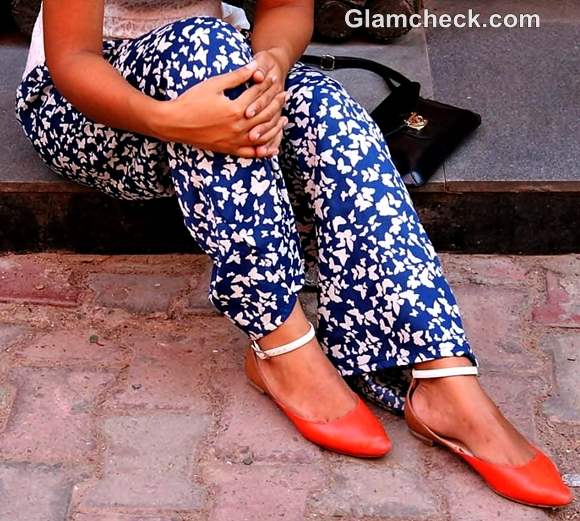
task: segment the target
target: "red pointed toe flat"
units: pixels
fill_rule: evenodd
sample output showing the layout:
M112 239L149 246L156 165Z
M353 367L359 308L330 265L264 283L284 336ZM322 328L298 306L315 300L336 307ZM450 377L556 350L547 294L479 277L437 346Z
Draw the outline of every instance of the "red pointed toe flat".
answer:
M548 508L560 507L569 504L573 498L571 491L562 481L559 471L548 457L536 447L536 454L529 462L520 466L505 466L491 463L468 454L458 454L479 473L493 491L509 499L529 505Z
M270 387L257 359L264 360L290 352L301 347L309 342L314 336L314 329L311 324L310 330L306 335L287 345L263 351L254 341L246 354L246 374L251 384L260 392L270 397L273 401L295 426L302 436L313 443L331 451L361 458L377 458L386 455L391 449L391 443L381 423L360 398L356 395L356 404L354 408L343 416L329 421L317 421L305 419L271 392Z
M431 370L413 370L413 380L408 393L405 405L405 418L411 433L429 445L437 444L446 448L458 456L471 466L484 480L491 489L498 494L510 500L532 506L547 508L552 508L564 506L570 503L573 498L571 491L563 482L558 470L552 461L541 451L535 446L535 456L528 462L522 465L514 466L496 464L477 457L471 453L467 448L442 437L436 434L420 420L413 409L412 400L413 393L417 385L417 379L469 375L477 375L477 367L455 367Z

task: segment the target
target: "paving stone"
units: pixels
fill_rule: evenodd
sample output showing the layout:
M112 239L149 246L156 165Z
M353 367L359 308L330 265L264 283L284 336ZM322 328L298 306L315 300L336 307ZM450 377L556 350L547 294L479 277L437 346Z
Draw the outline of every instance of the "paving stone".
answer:
M575 269L561 273L550 271L546 273L546 301L534 310L533 316L535 321L551 326L580 328L580 258L576 257Z
M580 334L575 332L568 334L552 333L544 336L542 340L542 347L553 354L554 362L554 388L551 396L544 404L544 411L551 419L563 422L569 422L580 423L580 389L579 385L580 365Z
M369 462L362 461L358 463L343 463L330 470L330 482L323 491L314 495L310 504L310 510L328 518L352 519L364 517L386 519L411 519L415 521L437 518L442 515L442 506L433 491L437 489L425 476L425 472L414 472L406 468L395 468L384 465L376 467Z
M203 340L195 336L187 336L178 342L150 335L131 338L130 345L133 355L123 387L102 405L112 408L127 407L179 409L192 409L208 411L207 392L207 372L203 362L207 355Z
M489 521L499 519L503 519L511 521L547 521L553 518L545 511L540 509L522 505L509 501L490 490L479 476L455 456L441 449L434 449L430 478L430 482L436 484L440 492L446 495L450 521Z
M265 521L281 519L288 521L303 521L305 517L307 499L311 490L321 487L323 479L322 469L313 464L307 465L278 466L262 465L245 466L241 465L217 465L205 470L205 481L211 483L216 491L213 509L209 517L210 521Z
M147 313L167 311L170 303L179 293L186 290L188 286L189 277L183 275L143 274L94 273L89 276L88 285L95 293L95 303L104 307L121 308L133 313Z
M377 467L400 467L414 472L424 469L426 460L432 449L415 437L411 435L403 418L395 415L379 408L372 404L368 404L384 426L387 433L392 442L393 447L390 453L383 458L373 463Z
M160 413L147 416L123 416L106 418L103 425L103 431L106 438L106 452L103 459L102 479L81 483L76 490L74 499L78 509L95 508L122 508L197 510L204 504L204 492L192 481L195 452L209 424L209 417L201 412L197 414L180 414Z
M0 463L0 518L4 521L64 521L66 517L73 481L62 468L58 466Z
M7 371L10 365L11 353L13 349L13 345L31 332L30 328L19 324L4 323L0 322L0 380L3 374ZM1 429L1 420L0 421L0 431Z
M21 338L25 335L30 332L29 328L25 326L17 324L4 323L0 323L0 349L1 351L5 350L11 346L15 342Z
M73 306L78 303L80 296L80 289L70 282L70 272L39 256L32 256L24 255L18 256L0 257L0 302L20 302L34 304L43 304L59 306Z
M507 288L489 285L471 284L467 285L454 285L453 290L458 301L468 339L484 370L490 370L507 374L532 372L541 368L541 357L529 347L529 341L524 335L523 327L529 316L530 293L525 289Z
M0 433L4 431L12 410L13 405L16 397L16 387L8 382L0 383Z
M187 311L195 313L217 313L217 309L208 301L208 292L212 263L211 259L205 254L168 254L166 255L120 255L107 259L105 269L113 273L129 275L134 275L152 273L157 273L164 276L180 276L187 277L188 283L187 291L182 292L178 300L183 301L178 304Z
M208 372L213 375L217 375L222 371L234 370L242 374L244 354L249 342L247 335L234 325L229 319L219 316L203 317L196 318L196 331L191 333L193 336L197 335L203 342L203 353L207 358L205 363L208 368Z
M227 461L242 462L249 457L254 461L278 461L306 463L319 460L322 454L320 449L306 440L298 433L293 425L273 403L270 399L259 393L248 384L242 371L225 372L220 378L226 398L221 424L222 428L215 441L216 456Z
M71 521L191 521L194 519L190 516L185 517L180 514L130 514L107 511L100 511L96 512L84 512L73 514Z
M16 398L4 432L0 436L0 456L17 460L50 463L72 461L91 461L95 446L93 422L91 412L99 396L113 380L113 375L106 372L74 371L58 369L45 369L17 368L10 374L11 382L17 387Z
M73 330L57 331L42 336L31 343L19 346L13 351L17 360L21 364L36 366L52 366L56 365L71 367L80 366L103 367L118 367L124 364L127 357L126 349L111 341L103 338L97 330L87 329L77 329Z
M188 275L199 272L209 262L206 256L202 254L188 254L180 253L158 254L152 253L147 255L137 254L93 255L79 255L75 254L75 259L83 259L88 258L94 265L96 261L100 261L97 270L90 270L93 272L107 272L121 274L148 274L155 273L177 275Z
M212 268L213 266L211 260L206 255L199 255L200 260L194 265L194 270L190 279L190 287L188 301L188 309L191 311L217 311L213 305L208 301L208 294Z
M564 255L554 255L534 256L530 258L534 263L548 271L565 275L580 275L580 253Z
M491 285L513 285L522 286L529 278L529 267L523 264L521 258L509 256L481 255L456 255L441 253L440 256L446 277L451 285L468 283Z

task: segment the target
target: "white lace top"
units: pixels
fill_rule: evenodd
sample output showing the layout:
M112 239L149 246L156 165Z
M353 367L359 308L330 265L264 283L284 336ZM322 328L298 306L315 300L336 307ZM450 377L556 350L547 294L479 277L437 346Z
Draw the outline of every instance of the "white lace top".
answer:
M174 21L192 16L212 16L224 19L238 28L250 28L243 10L217 0L105 0L105 10L103 24L103 39L133 38ZM26 65L23 76L27 75L34 67L45 62L42 21L42 7L35 24Z

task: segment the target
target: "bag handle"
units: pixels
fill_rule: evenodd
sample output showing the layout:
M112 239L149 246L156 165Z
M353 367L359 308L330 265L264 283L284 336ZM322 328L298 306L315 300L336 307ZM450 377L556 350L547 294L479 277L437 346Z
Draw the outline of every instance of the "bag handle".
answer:
M303 63L314 65L325 71L350 68L355 68L367 70L379 75L384 80L391 92L370 114L377 123L386 137L396 132L405 126L402 116L413 111L419 99L420 89L420 84L409 79L399 72L383 64L365 58L342 56L335 56L326 54L322 56L304 55L298 60Z
M399 84L399 86L414 83L401 73L385 65L369 59L357 57L341 56L336 56L328 54L320 56L305 54L298 58L300 62L316 66L323 70L328 71L350 68L355 68L367 70L376 74L383 78L390 90L394 91L396 88L393 81Z

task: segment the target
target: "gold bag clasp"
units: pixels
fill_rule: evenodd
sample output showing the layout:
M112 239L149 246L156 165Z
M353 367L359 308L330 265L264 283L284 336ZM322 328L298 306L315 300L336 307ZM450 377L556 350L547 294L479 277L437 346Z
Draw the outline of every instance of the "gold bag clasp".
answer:
M428 119L427 119L415 112L411 112L407 119L404 120L404 123L409 127L415 130L419 131L426 127L428 123Z

